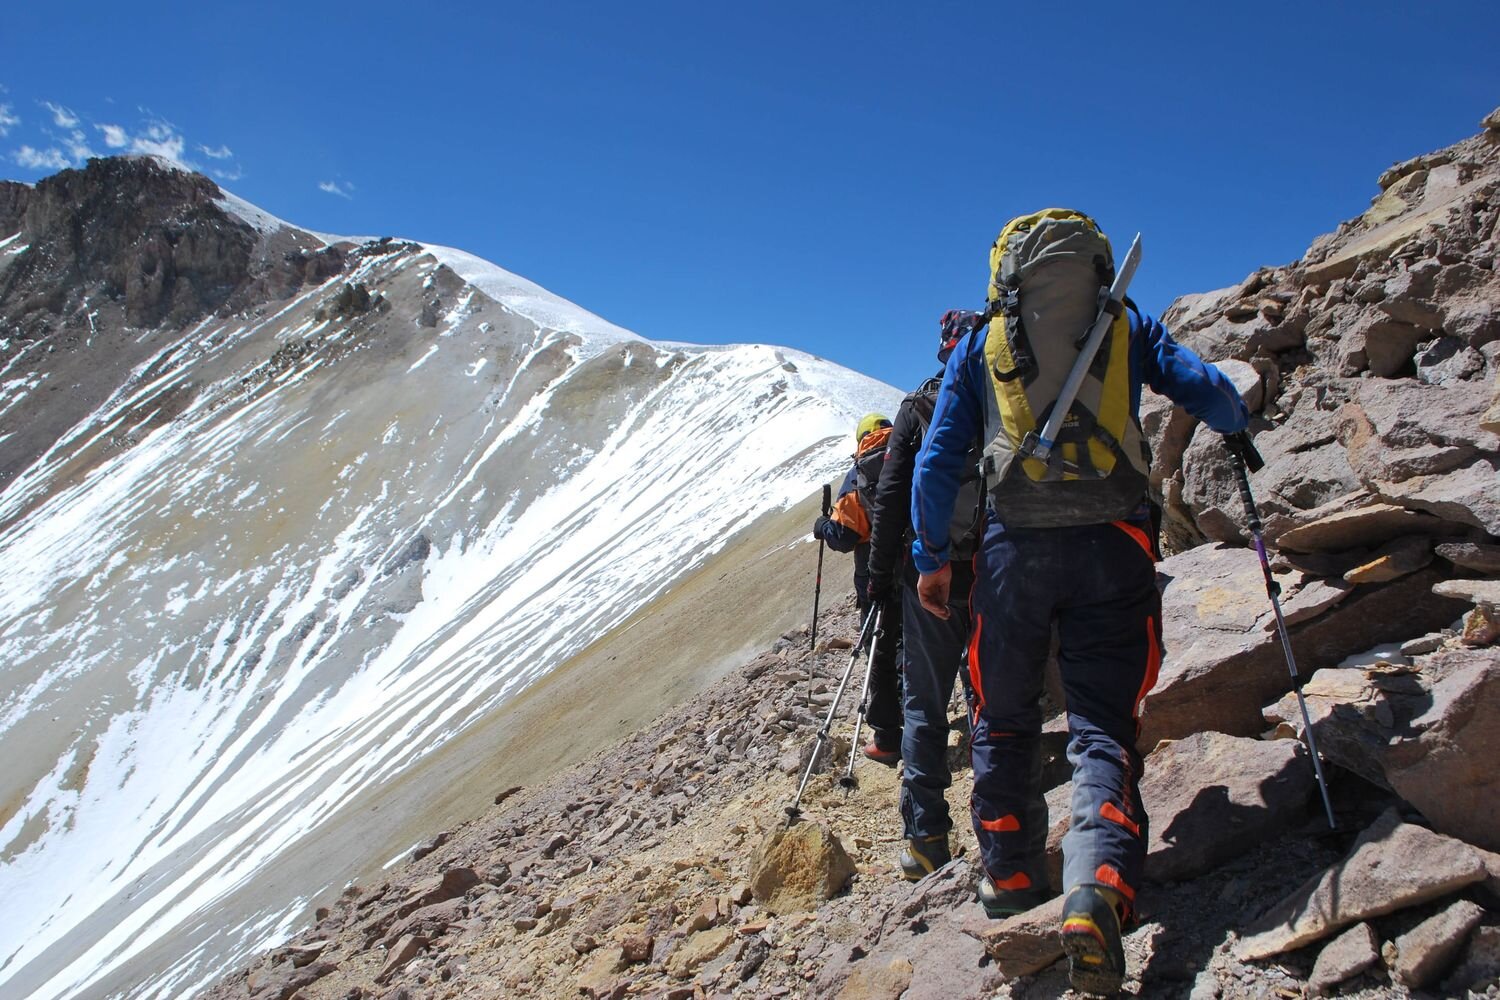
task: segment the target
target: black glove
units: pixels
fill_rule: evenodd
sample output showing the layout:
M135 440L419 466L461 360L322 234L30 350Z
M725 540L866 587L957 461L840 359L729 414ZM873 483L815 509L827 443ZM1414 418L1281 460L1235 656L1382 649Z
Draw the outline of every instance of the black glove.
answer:
M815 521L812 531L814 537L825 541L828 527L831 521L830 517L826 515L820 515Z
M884 577L872 577L867 586L867 592L870 602L883 605L889 604L895 596L895 587L893 581Z

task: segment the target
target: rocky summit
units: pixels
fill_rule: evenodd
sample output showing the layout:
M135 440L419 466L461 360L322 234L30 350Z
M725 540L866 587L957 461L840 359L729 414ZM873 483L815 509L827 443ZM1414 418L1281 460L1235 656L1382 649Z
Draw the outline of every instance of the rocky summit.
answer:
M1148 877L1126 945L1129 995L1197 1000L1335 995L1359 997L1500 996L1500 795L1494 767L1500 736L1500 112L1473 138L1386 170L1368 211L1314 242L1300 262L1259 270L1234 288L1179 299L1165 317L1182 341L1228 370L1253 410L1252 434L1267 463L1252 479L1337 825L1328 826L1290 676L1223 443L1166 401L1148 396L1142 418L1152 442L1170 556L1159 563L1168 654L1143 716L1144 796L1152 819ZM791 828L786 814L851 654L855 615L848 599L825 611L813 650L806 627L788 631L695 699L548 782L496 790L492 809L434 837L387 877L351 886L288 941L206 991L213 1000L530 997L1036 998L1070 996L1056 932L1060 899L1005 920L987 920L976 902L973 840L956 829L954 861L915 885L899 877L898 774L854 757L856 788L843 788L855 696L847 695ZM1053 702L1048 742L1053 862L1067 821L1062 708ZM961 818L968 775L961 708L954 704L952 807Z

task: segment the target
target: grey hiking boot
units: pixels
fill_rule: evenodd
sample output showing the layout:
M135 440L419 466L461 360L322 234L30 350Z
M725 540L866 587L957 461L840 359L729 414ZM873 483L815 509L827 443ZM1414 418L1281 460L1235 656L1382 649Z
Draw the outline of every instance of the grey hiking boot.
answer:
M1030 888L1011 890L998 889L987 875L980 879L978 887L978 898L984 909L987 916L992 919L1001 919L1025 912L1047 901L1053 895L1045 889Z
M907 880L915 882L951 861L947 835L940 835L932 837L921 837L908 839L900 855L900 863L903 874Z
M1101 995L1113 995L1120 990L1127 971L1122 941L1122 899L1112 890L1098 885L1080 885L1071 892L1064 906L1061 941L1070 963L1070 982L1077 991Z

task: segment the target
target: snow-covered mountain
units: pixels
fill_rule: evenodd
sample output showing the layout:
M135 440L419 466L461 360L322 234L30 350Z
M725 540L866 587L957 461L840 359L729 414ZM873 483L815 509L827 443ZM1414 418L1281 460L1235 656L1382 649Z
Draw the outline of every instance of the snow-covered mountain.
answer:
M292 228L197 177L147 159L110 159L27 186L0 183L0 564L0 899L0 997L178 996L282 934L351 875L385 862L417 810L453 777L441 748L507 720L506 708L527 688L626 623L652 622L652 603L842 472L858 414L896 405L896 390L807 354L761 345L706 347L648 342L468 253L406 241L339 241ZM649 677L652 663L618 664L614 684ZM737 642L734 608L725 608L725 635ZM782 526L773 547L797 543ZM579 754L598 743L579 730Z

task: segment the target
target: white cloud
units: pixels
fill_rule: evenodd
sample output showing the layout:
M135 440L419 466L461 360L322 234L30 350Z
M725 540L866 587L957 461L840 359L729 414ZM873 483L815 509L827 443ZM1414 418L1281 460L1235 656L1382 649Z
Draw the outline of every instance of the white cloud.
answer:
M184 159L186 144L185 140L170 124L160 121L153 121L147 124L143 134L132 137L130 151L134 153L158 156L181 165L191 167Z
M319 190L347 199L352 200L355 187L352 183L345 183L342 185L336 181L323 181L318 184Z
M97 155L89 146L86 139L85 133L80 130L73 130L67 138L66 142L69 154L75 164L79 163Z
M80 124L80 120L70 109L48 101L41 101L40 104L51 112L53 116L54 123L58 128L69 129L74 129Z
M28 167L59 169L68 166L81 166L86 160L103 155L130 154L156 156L187 169L207 171L224 180L238 180L243 174L232 149L226 144L210 145L191 141L171 122L146 108L140 108L140 119L97 122L86 110L79 112L51 101L36 101L49 115L39 126L39 137L23 136L33 143L0 155ZM0 137L9 134L22 122L9 103L0 103ZM339 195L351 197L352 185L339 188ZM92 142L101 142L102 152L92 146Z
M44 169L61 170L71 165L68 159L61 150L54 147L44 150L38 150L28 145L24 145L12 155L14 159L21 167L32 169Z

